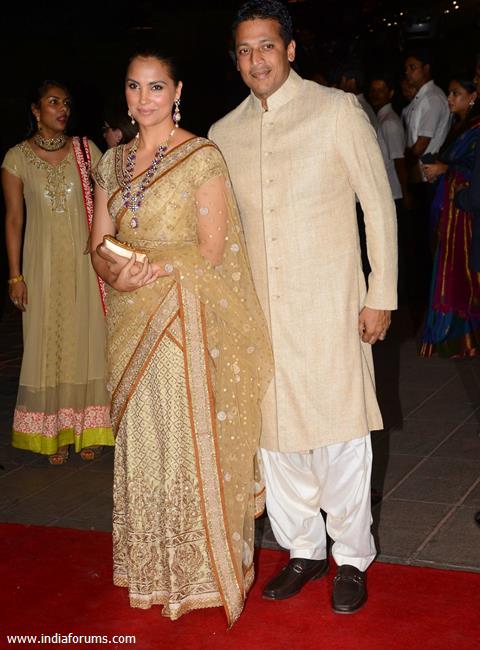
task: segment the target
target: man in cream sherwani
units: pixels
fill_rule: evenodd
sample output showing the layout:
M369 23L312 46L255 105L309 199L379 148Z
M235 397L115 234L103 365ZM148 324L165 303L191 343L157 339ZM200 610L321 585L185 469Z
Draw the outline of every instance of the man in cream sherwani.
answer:
M370 484L372 458L370 432L383 427L376 399L371 345L387 336L391 310L396 308L396 238L395 209L379 147L372 127L355 96L301 79L289 66L295 56L291 19L283 3L276 0L245 2L234 21L235 50L238 70L251 93L239 106L211 127L209 137L219 145L228 165L241 214L256 288L269 322L275 357L275 377L263 406L262 458L267 489L267 510L277 542L290 551L290 563L264 587L264 597L278 601L297 594L306 583L328 572L326 531L333 541L332 554L337 566L333 592L333 610L343 613L355 612L367 599L365 572L377 553L371 533ZM364 211L371 273L367 292L361 265L355 203L356 193ZM326 530L321 510L326 511Z

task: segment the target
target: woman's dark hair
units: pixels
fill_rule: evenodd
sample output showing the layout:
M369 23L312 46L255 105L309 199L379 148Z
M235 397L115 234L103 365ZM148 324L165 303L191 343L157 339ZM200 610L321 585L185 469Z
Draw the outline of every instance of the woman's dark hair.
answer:
M138 131L137 125L132 124L127 112L124 99L118 98L119 99L109 101L104 108L104 119L107 125L114 130L119 128L122 133L122 137L119 144L125 144L131 141L136 135Z
M470 108L465 118L461 119L456 116L453 122L450 130L445 141L440 150L440 154L451 145L453 141L459 138L463 133L469 129L473 121L478 119L480 115L480 97L477 96L473 104ZM464 75L462 74L455 76L455 75L451 77L451 82L455 81L465 90L469 93L472 93L476 92L476 86L474 82Z
M258 19L271 19L277 21L280 26L280 34L286 46L293 40L293 26L292 19L289 12L284 3L279 0L247 0L238 8L232 24L232 34L235 42L235 33L239 24L246 21Z
M37 122L31 110L31 105L38 107L42 98L45 96L50 88L55 87L59 88L65 92L69 97L71 102L72 100L71 93L65 84L56 80L50 79L45 79L32 89L29 94L28 101L28 128L27 137L30 137L36 133L37 129Z
M166 54L155 48L147 48L143 49L140 49L136 51L129 57L126 69L128 69L133 61L138 58L154 58L167 67L169 74L175 85L177 85L181 80L180 67L175 57Z

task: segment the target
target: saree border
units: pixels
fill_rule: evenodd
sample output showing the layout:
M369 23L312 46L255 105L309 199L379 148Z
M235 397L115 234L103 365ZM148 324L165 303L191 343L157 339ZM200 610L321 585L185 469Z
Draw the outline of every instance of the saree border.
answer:
M178 145L167 154L164 159L158 175L152 180L147 189L151 188L160 180L179 165L187 160L193 154L205 147L210 147L217 148L214 143L204 138L194 137ZM115 149L115 174L118 185L118 187L109 198L107 202L107 207L109 212L113 202L121 191L123 186L123 169L124 165L123 146ZM123 206L113 218L118 230L124 217L129 209ZM134 178L133 181L142 176L146 172L142 172ZM183 146L188 150L183 152Z
M75 136L71 140L74 157L76 163L80 178L83 199L87 220L88 231L90 236L93 221L94 207L91 183L91 170L92 164L89 144L87 136L82 138ZM104 317L106 314L106 293L105 284L102 278L96 275ZM82 150L81 142L83 142L83 148L85 155Z
M193 441L196 459L202 511L212 570L217 581L218 590L222 598L230 628L241 614L244 604L244 596L243 579L239 579L233 558L234 554L227 525L225 502L219 463L218 438L214 408L213 394L207 356L205 321L204 310L195 296L179 285L178 293L184 341L185 374Z

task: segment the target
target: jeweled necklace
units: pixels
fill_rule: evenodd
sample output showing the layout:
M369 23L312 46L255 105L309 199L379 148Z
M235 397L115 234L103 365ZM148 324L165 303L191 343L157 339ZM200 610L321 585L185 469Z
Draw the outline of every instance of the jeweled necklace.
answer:
M136 214L140 207L144 198L144 192L155 173L167 150L171 139L175 132L175 127L170 133L166 141L159 146L156 151L152 162L143 177L136 192L132 192L132 181L136 160L136 154L139 140L138 135L128 154L124 174L124 183L122 191L123 203L126 209L129 209L134 215L130 221L130 227L134 229L138 228L139 222Z
M64 147L68 138L62 133L57 136L53 138L45 138L37 132L34 136L34 141L37 146L46 151L56 151Z

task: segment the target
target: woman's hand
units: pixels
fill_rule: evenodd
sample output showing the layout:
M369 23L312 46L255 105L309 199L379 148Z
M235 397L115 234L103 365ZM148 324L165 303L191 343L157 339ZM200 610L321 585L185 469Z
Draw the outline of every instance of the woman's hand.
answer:
M422 168L429 183L433 183L436 179L447 171L448 167L445 163L439 162L428 164L422 164Z
M27 287L24 281L21 280L16 282L9 285L9 296L13 303L18 309L22 311L26 311L26 305L28 304Z
M125 257L120 256L108 249L107 250L106 246L102 243L96 247L96 252L107 264L108 269L116 278L124 267L125 267L129 260Z
M137 262L134 254L123 266L119 272L115 280L111 282L111 286L116 290L122 292L129 292L140 288L157 280L161 273L152 266L146 257L142 265ZM108 255L113 255L110 251ZM125 260L125 258L120 259Z

